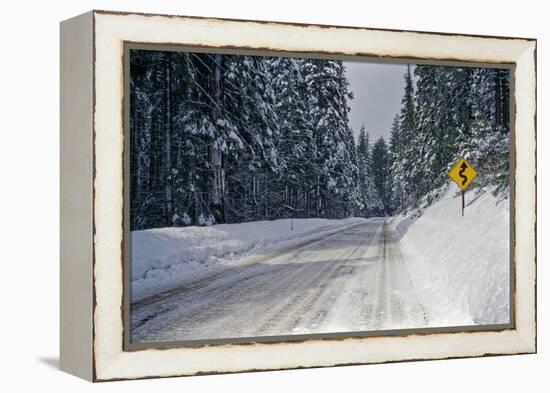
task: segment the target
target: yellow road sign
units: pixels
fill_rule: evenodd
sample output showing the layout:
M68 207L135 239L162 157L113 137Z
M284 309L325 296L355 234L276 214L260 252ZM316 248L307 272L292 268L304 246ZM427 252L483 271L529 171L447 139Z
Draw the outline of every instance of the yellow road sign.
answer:
M464 191L465 191L477 175L477 173L469 163L465 159L461 158L458 162L451 170L448 174L451 179Z

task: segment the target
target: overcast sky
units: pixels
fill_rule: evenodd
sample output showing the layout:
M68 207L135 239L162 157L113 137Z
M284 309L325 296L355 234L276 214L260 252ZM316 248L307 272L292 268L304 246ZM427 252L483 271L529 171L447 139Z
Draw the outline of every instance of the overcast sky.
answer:
M379 63L355 62L344 62L348 79L350 83L350 88L355 98L349 102L351 108L350 121L355 134L357 135L363 122L373 141L382 135L388 142L392 122L395 115L399 111L404 88L404 75L407 66L400 64L380 64Z

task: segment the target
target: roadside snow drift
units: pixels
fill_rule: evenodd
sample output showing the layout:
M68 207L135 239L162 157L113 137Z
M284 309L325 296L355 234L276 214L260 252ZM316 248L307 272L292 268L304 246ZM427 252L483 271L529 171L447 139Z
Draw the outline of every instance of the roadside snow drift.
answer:
M402 236L400 244L407 267L424 305L428 308L432 326L454 326L477 324L500 324L509 322L510 278L510 250L509 199L498 200L489 192L476 193L472 191L466 193L466 206L464 218L461 214L461 198L455 186L449 186L440 200L423 210L415 210L403 218L395 219L393 223Z
M509 200L499 200L487 191L467 193L465 216L461 217L461 198L454 185L437 191L441 197L430 206L410 212L407 216L382 219L351 218L342 220L310 219L294 219L292 231L289 219L201 227L163 228L132 232L131 294L133 302L179 287L198 284L196 293L192 296L183 291L181 296L165 300L177 311L157 316L162 320L174 319L174 329L180 332L179 317L195 307L212 303L218 306L203 312L220 322L234 323L235 332L242 332L243 326L254 327L240 317L239 306L259 315L270 304L273 318L288 321L283 330L266 330L267 333L322 331L328 327L346 330L355 329L379 329L498 324L508 323L510 316L510 249ZM159 307L155 306L150 310L146 307L134 316L137 322L148 321L156 327L151 315L158 315ZM293 247L303 248L300 258L294 260ZM214 288L202 288L202 279L215 283ZM281 261L276 267L256 262ZM317 241L311 249L309 243L331 235L330 239ZM237 266L235 277L225 274ZM295 311L287 304L304 305ZM219 308L227 300L227 310Z
M135 231L131 233L131 288L132 302L205 277L220 271L229 265L245 264L254 258L307 240L325 234L365 222L361 217L337 220L319 219L293 219L293 231L289 219L198 227L163 228Z

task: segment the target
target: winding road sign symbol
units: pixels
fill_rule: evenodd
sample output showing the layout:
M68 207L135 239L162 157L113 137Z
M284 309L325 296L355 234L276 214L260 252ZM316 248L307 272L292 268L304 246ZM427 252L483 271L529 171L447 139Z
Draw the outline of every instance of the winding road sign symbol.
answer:
M448 174L451 179L464 191L465 191L477 175L477 173L469 163L465 159L461 158L458 162L451 170Z

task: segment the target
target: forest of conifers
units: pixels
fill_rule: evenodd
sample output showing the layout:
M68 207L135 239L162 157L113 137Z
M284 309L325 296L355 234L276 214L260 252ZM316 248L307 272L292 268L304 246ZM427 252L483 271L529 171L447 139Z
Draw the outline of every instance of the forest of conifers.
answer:
M132 230L171 226L206 225L286 218L331 218L383 216L397 213L417 206L448 181L447 172L459 156L465 157L480 174L471 187L486 187L505 196L508 191L510 130L509 71L504 69L418 65L407 68L401 107L394 120L389 140L371 141L364 127L357 131L357 141L349 121L349 101L352 97L343 62L336 60L288 58L140 50L130 50L130 212Z

